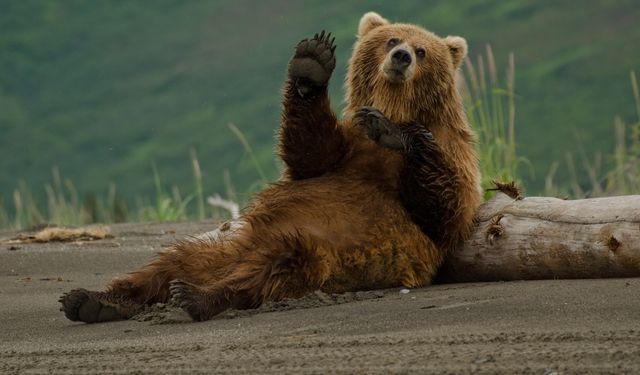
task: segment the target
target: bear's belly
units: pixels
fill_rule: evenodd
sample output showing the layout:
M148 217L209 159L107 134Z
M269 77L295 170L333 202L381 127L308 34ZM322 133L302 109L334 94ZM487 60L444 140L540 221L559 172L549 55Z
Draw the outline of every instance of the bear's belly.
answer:
M400 246L402 251L425 246L426 237L412 221L397 197L391 192L386 192L375 186L361 181L331 176L295 181L281 182L262 192L245 217L247 221L254 223L253 228L262 227L265 232L272 233L276 231L284 235L299 235L310 238L322 246L327 246L340 253L351 253L363 248L396 247Z
M277 227L282 231L289 233L298 233L327 241L336 245L348 241L350 246L371 241L382 228L398 228L408 226L414 226L400 202L392 192L385 192L373 184L330 176L303 180L281 182L260 193L245 216L250 221L268 222L271 231Z

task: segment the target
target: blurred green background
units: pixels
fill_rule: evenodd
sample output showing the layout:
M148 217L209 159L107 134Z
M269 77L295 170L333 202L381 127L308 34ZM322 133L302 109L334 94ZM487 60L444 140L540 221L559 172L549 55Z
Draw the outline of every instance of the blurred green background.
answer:
M155 1L1 0L0 5L0 199L11 209L13 191L24 180L37 200L46 200L43 186L51 181L51 167L58 167L63 177L72 181L80 197L92 194L107 194L110 184L116 184L120 198L130 202L156 191L151 162L155 164L162 183L188 193L195 190L190 151L195 149L201 168L204 194L225 193L224 170L239 193L248 191L260 177L251 158L227 124L232 123L244 134L267 178L274 181L280 173L273 153L280 112L281 89L288 60L296 41L325 28L336 35L338 66L331 83L332 102L338 111L342 108L343 79L359 19L364 12L374 9L390 20L420 24L440 35L461 35L469 41L471 58L483 53L487 44L492 46L498 68L506 66L508 53L515 55L516 142L519 155L528 159L533 167L521 167L519 174L529 194L543 193L545 177L554 161L563 161L567 152L610 155L614 146L613 118L616 114L628 122L635 121L636 111L628 73L640 70L640 5L637 0L530 1L522 0L396 1L205 1L159 0ZM558 184L569 183L570 176L561 166L554 177ZM576 177L577 184L589 184L587 174ZM614 163L607 156L602 163Z

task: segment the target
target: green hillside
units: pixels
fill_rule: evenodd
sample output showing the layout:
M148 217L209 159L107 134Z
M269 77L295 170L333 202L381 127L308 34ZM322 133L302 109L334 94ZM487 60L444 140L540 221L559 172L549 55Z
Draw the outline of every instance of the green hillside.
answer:
M153 191L152 161L157 164L162 181L193 192L193 178L189 156L190 149L196 149L203 170L205 193L224 192L223 175L226 168L239 191L246 191L260 176L227 124L234 123L245 134L270 180L278 177L278 166L273 157L274 135L278 124L282 84L288 58L296 41L321 29L331 30L337 38L339 66L330 86L334 105L341 106L344 71L360 15L374 9L391 20L419 23L441 35L456 34L468 38L472 57L483 52L486 44L491 43L500 67L510 51L516 56L517 136L519 151L535 166L536 178L527 182L529 192L538 190L551 163L576 148L578 138L586 150L609 152L613 144L613 117L633 118L635 111L629 81L629 70L640 70L640 8L636 0L563 2L553 1L495 0L371 2L283 1L79 1L7 0L0 2L0 193L6 203L20 180L25 180L37 193L51 177L51 167L58 166L63 176L72 180L81 193L95 192L103 194L112 181L129 200Z

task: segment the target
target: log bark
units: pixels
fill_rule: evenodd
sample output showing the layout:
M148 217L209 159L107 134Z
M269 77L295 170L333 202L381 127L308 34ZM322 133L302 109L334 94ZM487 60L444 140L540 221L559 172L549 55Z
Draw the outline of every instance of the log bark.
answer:
M522 199L515 199L499 192L496 196L481 206L471 238L449 255L439 275L440 281L454 282L570 278L590 278L635 277L640 276L640 195L574 200L564 200L546 197L530 197Z

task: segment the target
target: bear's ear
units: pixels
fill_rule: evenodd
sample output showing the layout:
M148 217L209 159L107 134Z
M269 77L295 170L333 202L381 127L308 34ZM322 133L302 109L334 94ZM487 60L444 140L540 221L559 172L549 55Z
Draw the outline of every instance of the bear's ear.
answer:
M361 37L366 34L373 29L381 26L389 24L389 21L381 17L378 13L373 12L369 12L364 14L361 19L359 23L358 32L358 37Z
M462 61L467 54L468 47L465 39L461 37L457 36L447 36L444 40L450 51L455 68L459 67Z

